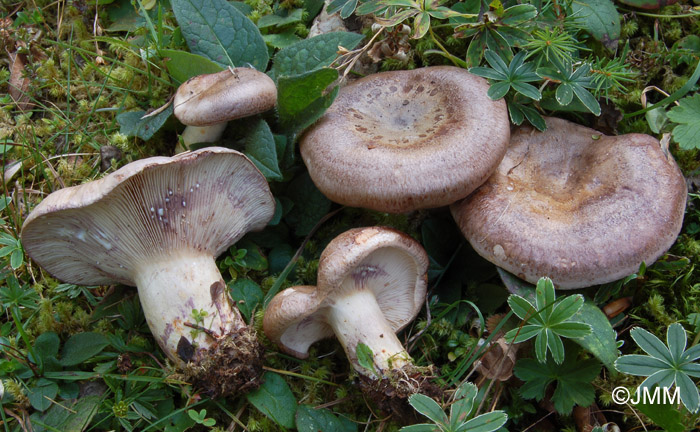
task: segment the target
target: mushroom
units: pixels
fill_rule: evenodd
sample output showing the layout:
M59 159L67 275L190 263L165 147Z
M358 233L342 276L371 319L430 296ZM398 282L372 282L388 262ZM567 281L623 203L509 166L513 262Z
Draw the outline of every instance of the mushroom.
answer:
M264 73L251 68L240 67L227 69L218 73L199 75L188 80L179 87L174 97L174 114L187 127L182 135L183 144L187 148L194 143L205 143L218 141L226 127L228 121L245 117L264 112L274 107L277 101L277 91L274 81Z
M485 184L466 199L451 206L452 214L466 237L477 252L489 261L534 284L542 276L549 276L559 288L572 289L611 282L637 271L641 263L651 264L673 244L681 228L686 200L685 181L673 158L661 148L659 141L647 135L637 134L606 136L594 130L561 119L547 118L547 131L541 133L528 126L518 128L513 134L508 152L496 171Z
M504 156L511 130L504 100L492 101L487 95L489 86L486 80L457 67L441 66L422 68L410 71L394 71L370 75L343 88L334 102L319 121L305 133L300 142L300 151L312 179L321 192L333 201L346 205L396 213L448 205L465 197L486 180Z
M158 343L169 358L181 367L188 362L187 369L196 384L213 396L255 386L261 369L260 348L253 331L247 327L237 308L233 307L224 282L214 259L249 231L263 229L274 214L275 203L264 177L242 153L224 148L211 147L193 152L182 153L174 157L154 157L133 162L101 179L54 192L44 199L27 217L22 230L22 243L30 257L53 276L69 283L84 285L124 284L137 286L146 320Z
M319 262L317 286L297 286L286 289L275 296L266 309L263 322L264 333L285 352L299 358L308 358L308 347L318 340L336 335L352 366L359 375L365 391L384 400L391 395L404 399L417 391L437 393L436 388L420 375L424 370L413 365L410 357L395 334L413 320L424 302L427 283L428 256L420 244L405 234L389 228L369 227L350 230L333 239L323 252ZM357 356L364 350L370 362L364 362Z

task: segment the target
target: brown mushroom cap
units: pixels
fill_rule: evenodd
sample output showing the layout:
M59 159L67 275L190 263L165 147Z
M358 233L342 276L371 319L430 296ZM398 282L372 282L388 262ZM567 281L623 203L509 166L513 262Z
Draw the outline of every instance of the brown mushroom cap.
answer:
M264 73L251 68L240 67L215 73L196 76L183 83L178 89L174 97L174 114L184 125L199 126L208 126L264 112L274 107L277 101L277 91L274 81Z
M496 171L485 184L464 200L452 205L452 214L466 237L477 252L488 260L530 282L536 282L541 276L549 276L559 288L576 288L611 282L637 271L641 263L651 264L673 244L681 228L687 192L684 179L673 158L662 150L659 141L647 135L637 134L606 136L594 130L561 119L547 118L547 131L542 133L526 126L518 128L513 134L508 152Z
M197 250L216 257L247 232L264 228L274 212L274 200L264 177L242 153L224 148L210 147L196 151L183 153L173 157L154 157L133 162L100 180L56 191L45 198L32 212L24 223L22 233L23 246L31 258L57 278L70 283L89 285L120 284L135 285L134 276L138 266L151 257L164 257L182 250Z
M337 98L321 119L300 140L301 155L316 186L330 199L341 204L390 212L401 212L448 205L466 196L487 179L505 154L510 132L506 105L503 100L493 101L486 96L489 86L487 81L460 68L441 66L373 74L344 87Z
M286 289L273 298L266 311L263 324L266 335L286 352L301 358L306 358L311 344L321 339L333 336L333 330L327 322L326 310L334 306L337 299L362 286L370 289L391 328L396 332L403 328L414 319L423 304L427 285L428 256L420 244L407 235L393 229L382 227L369 227L349 230L332 240L322 253L319 263L317 287L309 286L299 286ZM366 323L370 327L376 324Z

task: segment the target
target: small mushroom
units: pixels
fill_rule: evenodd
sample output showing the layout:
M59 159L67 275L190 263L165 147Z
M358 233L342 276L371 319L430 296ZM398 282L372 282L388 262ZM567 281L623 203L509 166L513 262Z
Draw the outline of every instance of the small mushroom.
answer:
M414 319L425 299L427 280L428 257L423 248L412 238L393 229L381 227L369 227L350 230L333 239L323 252L319 262L317 286L299 286L286 289L275 296L270 303L264 316L263 327L266 335L285 352L300 358L308 357L308 347L318 340L335 335L341 343L352 366L359 375L366 391L382 399L392 397L405 398L418 391L435 391L412 362L411 358L395 334ZM361 343L371 350L370 364L364 363L357 355L362 351Z
M572 289L610 282L637 271L641 263L651 264L673 244L681 228L687 193L683 176L672 157L664 152L657 140L647 135L637 134L606 136L594 130L561 119L547 118L547 131L539 132L527 126L518 128L513 134L508 152L496 171L485 184L464 200L452 205L452 214L466 237L477 252L489 261L534 284L542 276L549 276L559 288Z
M174 114L187 127L182 135L183 144L187 148L194 143L204 143L218 141L226 127L228 121L245 117L264 112L275 107L277 100L277 91L274 81L264 73L251 68L238 67L216 73L196 76L188 80L179 87L174 97Z
M181 366L187 364L193 380L213 396L255 386L261 369L260 348L253 331L248 329L237 308L233 307L228 291L214 259L249 231L263 229L274 214L274 201L264 177L243 154L229 149L210 147L199 151L182 153L174 157L154 157L133 162L101 179L54 192L44 199L27 217L22 230L22 244L32 259L58 279L78 285L105 285L118 283L137 286L146 320L158 343L170 359Z
M321 192L333 201L346 205L396 213L448 205L465 197L485 181L495 169L505 153L510 133L510 128L505 101L491 101L487 94L489 86L486 80L457 67L440 66L422 68L410 71L396 71L373 74L344 87L324 116L300 139L300 151L312 179Z

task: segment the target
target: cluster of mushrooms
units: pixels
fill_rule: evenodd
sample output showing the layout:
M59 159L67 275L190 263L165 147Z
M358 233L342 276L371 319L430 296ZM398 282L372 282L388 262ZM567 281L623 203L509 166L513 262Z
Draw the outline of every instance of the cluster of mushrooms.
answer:
M300 153L315 184L327 197L340 204L397 213L450 205L454 218L475 250L493 263L529 281L548 275L559 288L576 288L609 282L634 272L642 262L652 263L672 245L681 228L686 196L685 181L677 165L654 138L644 135L604 136L598 132L560 119L548 118L546 133L524 126L511 131L505 102L487 98L488 81L453 66L373 74L344 87L327 113L300 138ZM257 387L262 367L262 346L233 303L214 259L249 231L264 229L274 214L275 202L265 178L243 154L226 148L208 147L196 151L136 161L99 180L54 192L38 205L23 224L22 242L30 257L59 280L82 285L124 284L137 286L148 325L167 357L186 371L192 382L214 397ZM395 333L413 321L426 298L428 257L421 245L409 236L387 227L352 228L331 241L320 257L317 285L287 288L272 299L264 315L264 332L283 352L305 359L313 342L336 335L367 393L404 399L416 391L438 396L440 390L423 378L430 368L417 368ZM272 109L277 101L274 82L261 72L243 67L194 78L181 86L175 99L175 114L188 126L184 143L217 141L228 121ZM204 100L207 116L191 112L192 103ZM391 400L382 408L397 413L403 411ZM233 96L225 107L209 102Z

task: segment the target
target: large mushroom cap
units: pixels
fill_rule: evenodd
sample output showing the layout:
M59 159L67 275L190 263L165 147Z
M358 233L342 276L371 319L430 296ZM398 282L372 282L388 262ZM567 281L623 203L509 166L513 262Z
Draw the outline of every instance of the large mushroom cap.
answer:
M264 228L274 212L274 201L264 177L244 155L236 151L223 148L210 147L193 152L182 153L174 157L156 157L136 161L99 180L54 192L42 201L32 212L23 224L22 237L23 246L32 259L54 276L69 283L89 285L121 283L135 285L134 276L138 266L151 257L164 258L182 251L195 250L217 256L247 232Z
M320 339L333 336L334 332L327 322L326 311L347 294L362 287L371 290L386 320L394 332L399 331L414 319L423 304L427 285L428 256L420 244L407 235L393 229L382 227L369 227L349 230L334 239L322 253L319 264L317 287L305 286L288 288L273 298L267 308L264 320L264 328L266 335L288 353L303 358L308 356L308 347ZM376 324L366 323L370 327Z
M466 199L452 206L452 213L463 232L477 252L491 262L533 283L541 276L549 276L559 288L576 288L610 282L635 272L642 262L651 264L673 244L681 228L686 198L686 187L684 179L674 160L662 150L658 141L650 136L639 134L606 136L594 130L560 119L547 118L547 132L538 132L530 127L521 127L513 134L508 152L496 171L485 184Z
M274 81L265 74L251 68L240 67L222 71L217 73L196 76L183 83L178 89L173 100L175 116L185 125L198 126L208 126L264 112L274 107L277 101L277 91Z
M332 200L342 204L390 212L402 212L448 205L466 196L487 179L503 157L509 138L509 123L505 102L488 99L488 82L460 68L444 66L423 68L410 71L395 71L370 75L343 88L337 98L321 119L301 139L300 148L303 159L316 186Z

